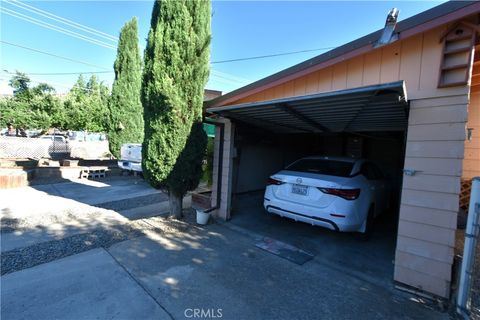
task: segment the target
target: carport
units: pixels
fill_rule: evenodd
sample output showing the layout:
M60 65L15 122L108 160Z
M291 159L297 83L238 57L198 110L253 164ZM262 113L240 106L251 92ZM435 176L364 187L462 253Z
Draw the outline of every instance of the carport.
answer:
M374 278L390 277L393 271L391 262L394 256L403 163L406 132L408 121L409 106L404 81L388 83L289 98L212 108L208 111L234 124L233 136L231 190L231 209L228 217L236 225L290 243L298 243L302 249L324 257L334 255L342 250L342 262L355 268L357 263L369 264L374 261L368 269L375 270ZM360 244L356 235L336 234L327 230L299 223L268 214L263 208L263 195L268 177L300 158L313 155L362 157L374 160L389 176L393 195L390 212L384 214L378 223L379 233L373 237L368 245ZM326 244L328 248L319 249L319 243Z
M404 160L404 150L409 108L404 81L395 82L305 96L244 104L209 109L209 111L225 119L229 119L234 125L232 154L234 159L232 165L230 193L234 195L264 190L268 177L301 157L316 155L359 157L367 158L376 162L390 179L398 202L402 177L402 171ZM231 212L235 212L237 202L233 195Z
M358 39L264 78L208 102L206 112L212 114L217 124L212 192L212 206L217 217L227 220L235 219L236 207L245 203L242 194L264 188L267 177L300 157L315 154L338 156L364 157L377 163L384 173L391 178L395 189L393 202L399 219L393 219L398 227L394 232L395 251L394 280L418 290L446 298L450 297L461 180L478 174L478 121L475 115L478 110L477 77L480 63L479 19L480 3L467 2L449 2Z

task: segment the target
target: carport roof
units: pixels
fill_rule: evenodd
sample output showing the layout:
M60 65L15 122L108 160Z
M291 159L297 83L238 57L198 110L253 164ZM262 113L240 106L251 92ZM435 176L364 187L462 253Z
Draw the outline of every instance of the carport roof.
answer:
M383 131L401 131L406 129L408 114L408 104L404 81L388 83L303 96L227 106L223 107L209 108L208 112L216 114L274 132L283 133L295 133L350 132Z

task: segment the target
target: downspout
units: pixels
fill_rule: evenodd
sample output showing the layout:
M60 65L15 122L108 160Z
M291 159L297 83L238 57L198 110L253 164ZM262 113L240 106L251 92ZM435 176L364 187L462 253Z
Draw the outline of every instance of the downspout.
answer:
M221 200L221 194L222 176L223 160L224 140L224 136L225 124L221 122L215 121L207 118L203 120L203 123L211 124L215 126L220 128L219 157L218 165L217 180L217 189L216 202L215 206L211 207L203 212L208 213L220 208Z

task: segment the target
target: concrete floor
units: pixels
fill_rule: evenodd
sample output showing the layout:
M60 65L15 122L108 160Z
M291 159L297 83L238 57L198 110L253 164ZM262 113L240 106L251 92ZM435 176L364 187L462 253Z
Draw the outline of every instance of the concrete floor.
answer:
M234 200L234 208L230 222L233 226L237 226L248 232L270 237L280 241L285 242L314 255L316 260L323 263L332 264L345 268L347 272L354 272L361 271L359 276L371 282L383 285L387 287L393 287L394 256L396 241L396 218L389 212L382 215L376 220L375 231L370 241L362 241L357 233L341 233L299 222L268 213L263 209L263 192L256 192L236 196Z
M335 267L335 263L325 264L315 259L301 266L257 248L254 239L219 225L212 225L204 229L195 229L183 234L177 234L173 236L143 237L119 243L109 248L109 252L150 292L175 319L185 319L185 309L198 308L221 311L224 319L438 319L447 318L446 314L441 314L426 307L419 302L383 286L368 281L341 268Z
M107 248L100 248L5 275L1 277L1 319L35 318L40 319L138 319L191 318L195 311L217 318L230 319L407 319L447 319L447 315L434 310L420 299L406 295L392 288L391 278L382 276L391 274L391 253L392 243L381 240L393 237L389 230L375 234L379 241L361 242L351 235L339 234L270 216L260 211L254 196L247 196L240 208L243 214L234 215L232 222L199 227L182 224L180 229L165 227L170 221L160 218L145 220L153 227L137 238L117 243ZM258 236L268 236L291 244L314 254L314 259L300 266L256 247ZM52 196L44 192L36 195L37 203L50 204L57 208L79 201L63 198L66 194L76 197L76 192L65 191L66 185L53 187L62 187L62 196ZM92 207L84 203L77 208L81 211ZM117 214L111 210L103 210L97 219L108 213ZM75 198L84 201L98 201L87 200L84 195ZM119 188L130 183L118 182ZM20 204L10 200L14 208ZM128 198L129 192L124 190L124 195ZM31 214L25 218L35 219Z
M168 315L118 263L102 248L89 251L3 276L1 280L1 313L2 319L164 319L169 319Z

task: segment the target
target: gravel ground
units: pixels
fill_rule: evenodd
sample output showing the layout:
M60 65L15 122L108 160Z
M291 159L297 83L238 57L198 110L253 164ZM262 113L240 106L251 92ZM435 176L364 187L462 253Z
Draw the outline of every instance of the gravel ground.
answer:
M184 232L191 228L197 228L193 225L195 220L195 212L191 209L185 209L183 219L179 220L167 217L156 217L138 220L108 228L99 228L86 233L77 234L60 239L40 243L30 246L3 252L1 256L1 275L10 273L59 259L68 256L96 248L101 247L107 248L115 243L127 240L144 235L146 231L165 234L179 232ZM8 222L2 220L2 231L4 223L9 231L15 231L18 224Z

